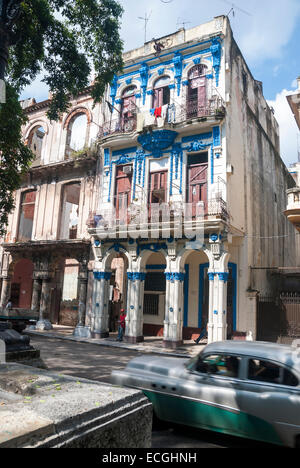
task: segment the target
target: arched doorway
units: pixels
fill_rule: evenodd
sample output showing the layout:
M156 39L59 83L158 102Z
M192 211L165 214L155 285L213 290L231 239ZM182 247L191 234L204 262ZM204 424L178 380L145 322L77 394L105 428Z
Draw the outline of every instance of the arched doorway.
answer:
M11 299L13 307L18 308L27 309L31 309L32 290L33 282L33 274L34 266L31 260L27 259L21 259L15 264L14 269L11 286Z
M111 265L112 275L110 281L109 304L109 332L117 332L118 328L118 322L120 314L121 309L126 310L127 306L127 273L128 263L127 258L123 253L119 254L112 260Z
M164 333L165 301L166 303L166 278L165 274L166 266L166 259L162 253L154 253L147 259L146 272L146 276L144 288L144 299L143 318L144 322L143 329L144 336L158 336L163 337Z
M67 258L63 265L62 276L62 280L61 299L58 324L62 325L76 327L78 320L78 307L79 303L78 296L79 291L78 290L79 262L75 259L71 259Z
M191 251L185 254L185 270L184 293L184 310L183 333L183 339L187 340L197 338L202 327L207 325L208 317L208 311L209 285L207 281L203 282L202 271L202 266L204 265L208 267L206 254L202 251ZM207 276L207 270L205 270L206 278Z

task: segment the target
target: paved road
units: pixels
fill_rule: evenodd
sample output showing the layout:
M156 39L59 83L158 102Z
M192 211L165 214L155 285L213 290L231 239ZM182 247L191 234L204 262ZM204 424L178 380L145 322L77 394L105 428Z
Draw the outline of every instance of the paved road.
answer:
M31 344L41 351L41 357L49 369L54 372L67 374L68 375L104 382L110 382L110 377L112 369L116 370L124 368L131 359L140 355L139 352L110 347L105 347L89 344L84 344L56 339L35 336L31 338ZM214 433L181 426L162 424L155 422L152 440L153 448L253 448L267 448L274 447L269 445Z

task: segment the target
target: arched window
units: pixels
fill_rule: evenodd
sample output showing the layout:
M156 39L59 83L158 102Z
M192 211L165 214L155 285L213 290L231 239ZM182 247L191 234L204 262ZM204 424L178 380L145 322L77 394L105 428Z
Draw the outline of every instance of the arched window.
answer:
M71 157L72 153L80 151L84 149L87 145L87 136L88 138L87 132L88 122L87 115L83 112L81 113L77 113L73 116L69 122L67 129L66 157L67 158Z
M153 104L153 108L157 108L165 105L170 103L170 89L169 87L170 83L170 79L168 76L164 76L158 79L157 79L154 85Z
M121 127L122 131L127 132L133 131L135 127L136 119L136 99L135 94L136 90L136 86L130 86L124 90L122 94L121 118Z
M193 67L190 71L188 75L188 79L189 83L188 85L187 102L187 114L189 118L194 117L200 117L206 114L207 93L206 84L206 76L207 67L201 64Z
M32 166L37 166L41 164L41 159L42 149L44 138L46 133L43 127L41 126L37 126L31 130L27 141L27 145L35 155L35 158L32 164Z

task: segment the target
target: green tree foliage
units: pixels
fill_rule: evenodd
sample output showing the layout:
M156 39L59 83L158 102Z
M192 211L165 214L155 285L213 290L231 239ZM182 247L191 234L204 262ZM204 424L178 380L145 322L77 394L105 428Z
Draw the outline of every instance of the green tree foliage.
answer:
M114 75L122 70L123 63L122 58L123 44L119 36L120 20L123 11L118 1L112 0L22 0L20 14L12 29L9 44L9 59L6 76L7 88L7 103L0 108L0 150L1 154L0 167L0 235L3 234L8 212L13 208L12 192L19 186L21 176L28 168L33 155L21 142L21 127L26 122L18 98L23 88L29 84L42 72L44 76L43 80L48 86L52 94L48 115L51 120L57 120L63 112L68 110L70 96L76 95L88 86L93 72L94 84L91 92L95 102L100 102L107 84L112 81Z

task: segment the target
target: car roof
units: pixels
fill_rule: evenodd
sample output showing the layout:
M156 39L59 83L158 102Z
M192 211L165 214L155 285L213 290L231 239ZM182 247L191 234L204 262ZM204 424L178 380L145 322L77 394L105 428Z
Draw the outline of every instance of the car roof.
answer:
M290 346L267 342L249 341L223 341L209 344L203 350L204 354L211 353L231 353L258 358L266 359L275 361L300 368L300 352Z

